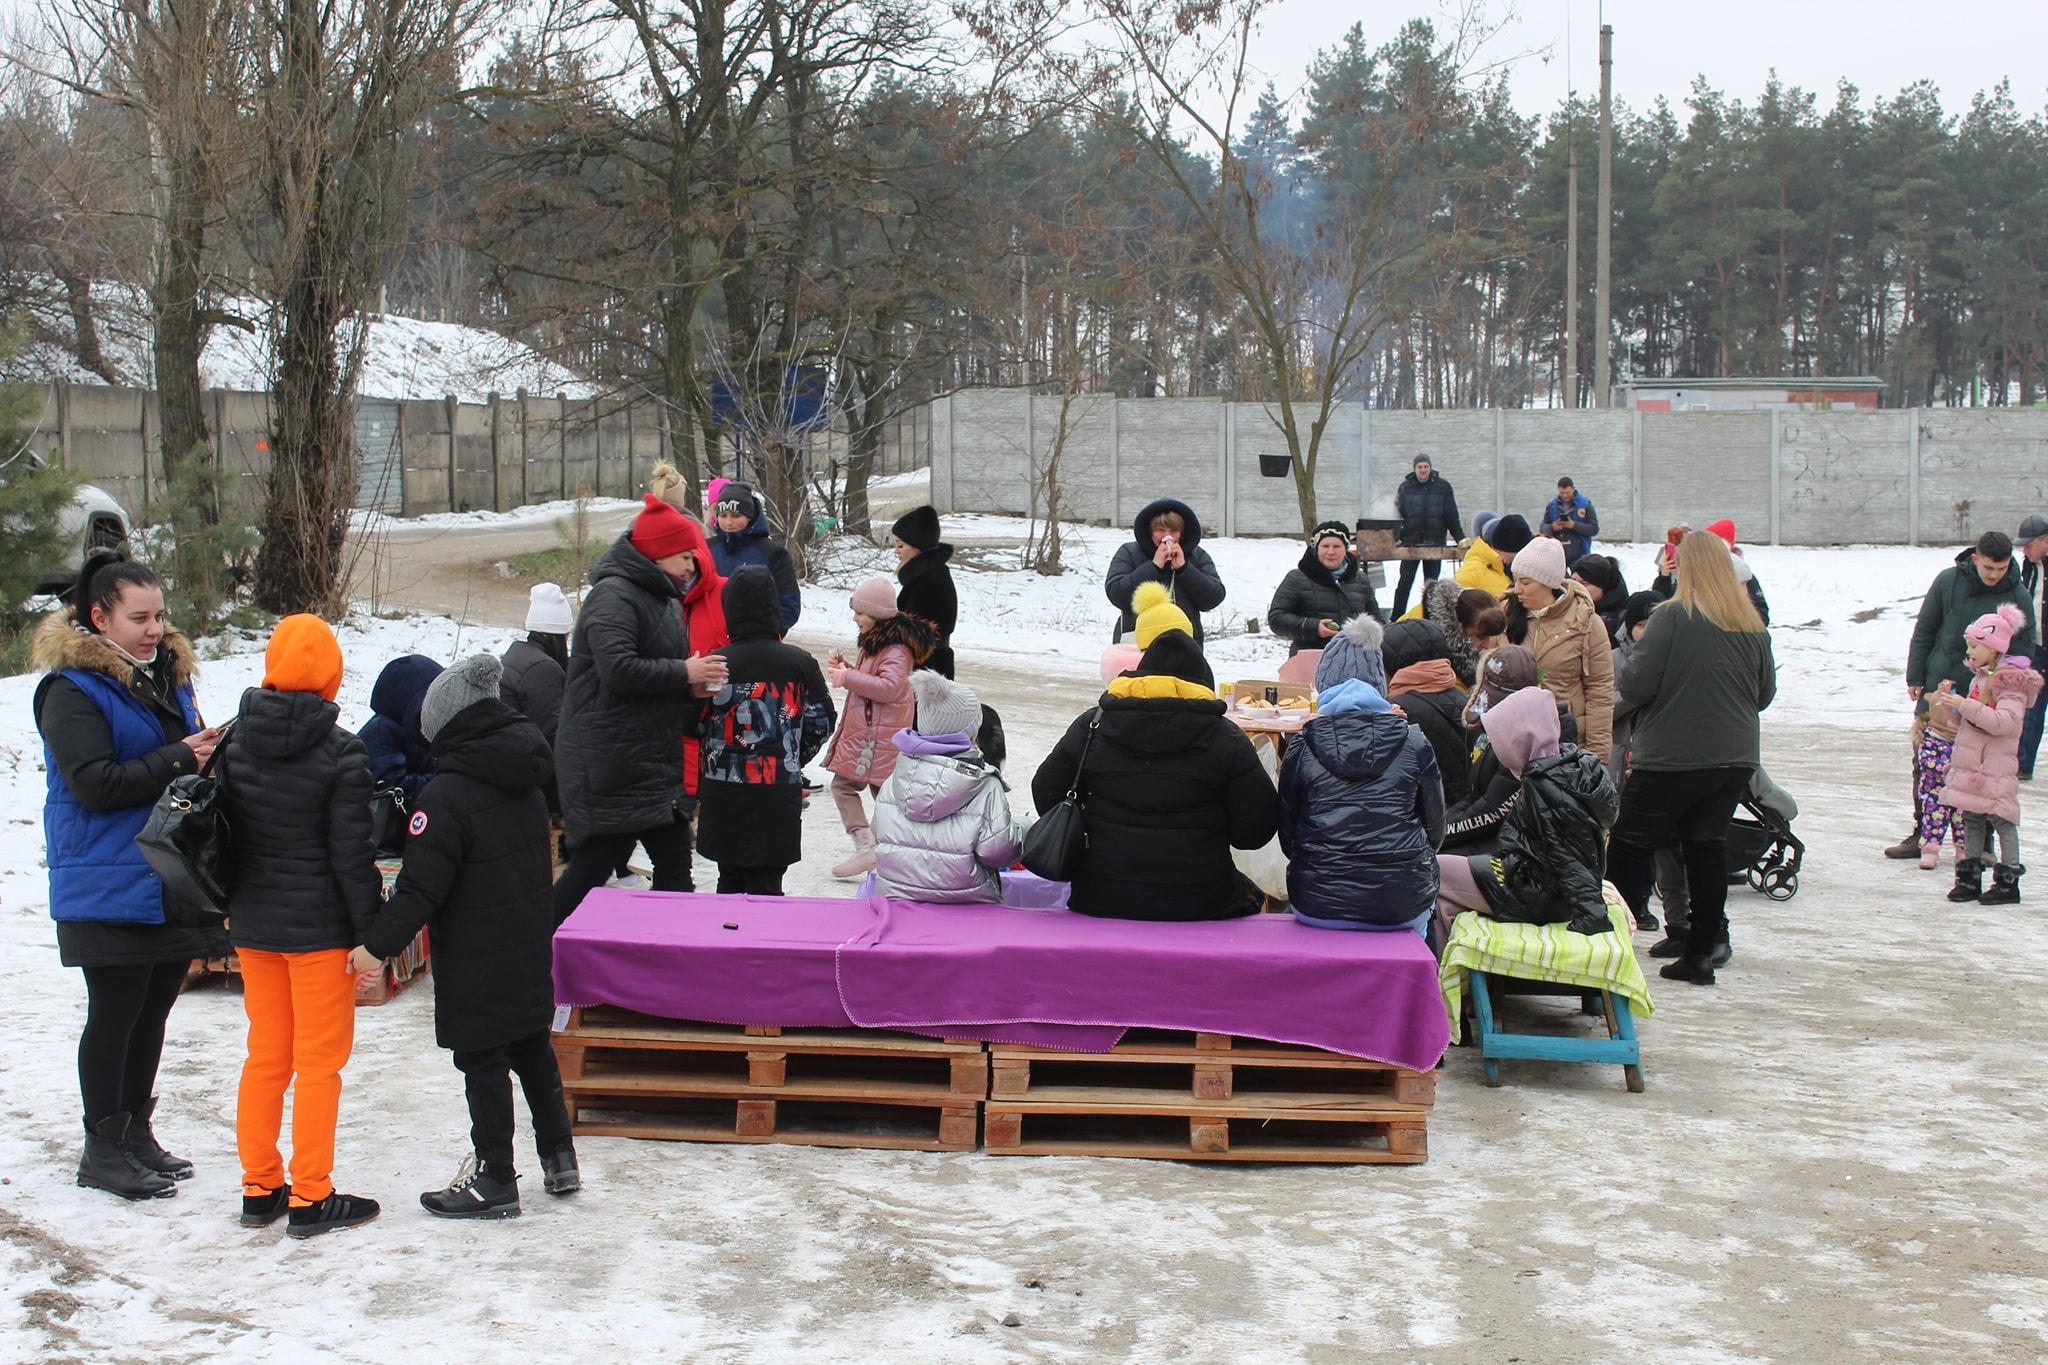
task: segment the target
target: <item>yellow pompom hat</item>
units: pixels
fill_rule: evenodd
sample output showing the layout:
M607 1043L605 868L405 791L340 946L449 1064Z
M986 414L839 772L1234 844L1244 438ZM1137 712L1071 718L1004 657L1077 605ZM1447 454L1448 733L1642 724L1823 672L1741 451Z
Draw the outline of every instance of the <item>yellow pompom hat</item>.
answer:
M1136 617L1135 638L1140 649L1147 649L1161 633L1177 630L1192 637L1194 632L1191 620L1172 600L1170 592L1164 584L1154 581L1140 584L1133 593L1132 606Z

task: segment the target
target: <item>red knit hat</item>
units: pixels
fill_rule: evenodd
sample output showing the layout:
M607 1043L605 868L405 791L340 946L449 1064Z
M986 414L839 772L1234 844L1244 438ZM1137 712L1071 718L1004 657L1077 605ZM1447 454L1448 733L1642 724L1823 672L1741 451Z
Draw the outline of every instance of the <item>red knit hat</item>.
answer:
M703 553L706 543L701 529L687 516L654 494L644 494L644 508L634 519L629 534L630 544L651 560L658 560L685 551Z
M1705 527L1706 531L1721 538L1732 551L1736 547L1737 531L1735 522L1731 519L1722 519L1710 523Z

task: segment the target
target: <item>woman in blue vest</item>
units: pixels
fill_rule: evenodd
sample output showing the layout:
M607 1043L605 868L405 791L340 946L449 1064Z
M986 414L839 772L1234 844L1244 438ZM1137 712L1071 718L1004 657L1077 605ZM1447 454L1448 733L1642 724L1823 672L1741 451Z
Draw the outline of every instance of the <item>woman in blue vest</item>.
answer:
M193 1165L163 1150L153 1134L154 1088L168 1016L192 959L225 956L230 948L220 919L174 902L133 841L155 802L175 776L197 772L219 742L220 730L202 725L193 693L196 657L187 638L167 626L162 583L152 571L109 550L88 557L66 606L42 620L32 637L31 664L46 673L33 696L35 718L44 740L47 787L45 823L51 906L62 964L82 970L89 1002L77 1060L87 1136L76 1182L130 1199L170 1197Z

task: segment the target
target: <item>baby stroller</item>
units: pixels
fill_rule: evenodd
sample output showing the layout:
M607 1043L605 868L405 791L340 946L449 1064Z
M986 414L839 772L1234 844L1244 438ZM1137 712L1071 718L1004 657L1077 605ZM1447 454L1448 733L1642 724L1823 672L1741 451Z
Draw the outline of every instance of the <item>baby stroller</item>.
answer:
M1731 883L1745 882L1774 901L1785 901L1797 894L1804 847L1791 825L1799 813L1796 801L1759 768L1739 805L1727 832L1727 857Z

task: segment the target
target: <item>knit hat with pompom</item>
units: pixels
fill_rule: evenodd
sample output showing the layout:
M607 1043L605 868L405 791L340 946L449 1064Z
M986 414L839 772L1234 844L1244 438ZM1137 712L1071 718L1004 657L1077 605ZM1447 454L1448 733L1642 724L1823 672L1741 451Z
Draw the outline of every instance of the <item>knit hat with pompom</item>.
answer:
M2026 620L2024 613L2012 603L2003 603L1993 612L1984 614L1971 623L1965 630L1966 641L1985 645L2001 656L2009 653L2014 636L2025 628Z
M1160 634L1173 629L1193 637L1194 632L1192 622L1185 612L1172 601L1171 594L1164 584L1153 581L1140 584L1132 595L1132 609L1136 617L1135 638L1140 649L1147 649Z

